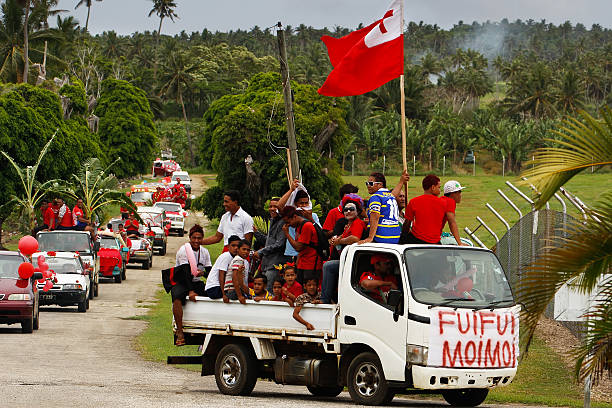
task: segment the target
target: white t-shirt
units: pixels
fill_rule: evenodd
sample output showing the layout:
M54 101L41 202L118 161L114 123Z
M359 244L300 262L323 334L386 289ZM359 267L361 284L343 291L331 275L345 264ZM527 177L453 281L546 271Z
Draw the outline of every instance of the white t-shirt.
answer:
M246 233L253 233L253 219L249 214L240 207L236 213L232 215L228 210L221 218L218 229L217 231L223 234L224 245L228 245L228 240L233 234L244 240Z
M249 286L248 285L248 278L250 267L249 262L238 255L236 255L231 261L228 269L226 272L225 280L224 291L234 290L234 286L232 281L233 273L234 271L239 269L243 264L245 269L243 274L245 287Z
M219 278L219 271L222 270L227 272L228 269L233 257L229 252L225 252L220 255L217 259L212 268L209 274L206 282L205 289L206 290L216 287L220 287Z
M203 270L207 267L212 266L210 255L207 249L201 246L198 252L192 249L197 265L197 269ZM176 254L176 266L187 264L189 263L186 251L186 245L182 245L179 249ZM202 277L193 276L193 281L199 281Z

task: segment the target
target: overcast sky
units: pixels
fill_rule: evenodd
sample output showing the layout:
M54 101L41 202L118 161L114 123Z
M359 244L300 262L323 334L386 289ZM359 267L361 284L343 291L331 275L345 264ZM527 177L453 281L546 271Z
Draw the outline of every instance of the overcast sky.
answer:
M179 19L165 22L161 32L165 34L175 34L184 30L188 33L206 28L211 31L228 31L232 29L249 29L257 25L261 28L270 27L278 21L295 26L301 23L318 28L339 26L353 28L362 22L368 23L380 18L391 0L223 0L219 1L205 0L176 0ZM588 29L594 22L608 28L612 28L612 0L405 0L406 20L422 21L448 28L460 20L469 23L473 21L483 22L487 20L496 21L506 18L512 21L518 18L523 20L532 19L538 21L542 19L558 24L568 20L573 23L582 22ZM89 27L92 34L113 30L121 34L129 34L137 31L156 30L159 22L157 16L147 17L152 5L152 0L105 0L101 2L93 1ZM82 6L74 11L77 0L59 0L59 8L71 10L68 14L74 15L84 27L88 8Z

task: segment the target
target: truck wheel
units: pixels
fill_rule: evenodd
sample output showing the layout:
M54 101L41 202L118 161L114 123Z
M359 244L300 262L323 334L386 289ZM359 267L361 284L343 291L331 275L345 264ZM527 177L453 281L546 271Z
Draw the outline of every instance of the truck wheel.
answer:
M183 229L181 229L178 234L179 237L183 237L185 233L185 230Z
M160 255L163 256L166 254L166 244L164 244L164 245L160 251L159 252Z
M150 270L150 260L147 260L142 263L142 269L148 270L149 268Z
M343 390L343 386L324 387L316 386L312 386L308 385L307 388L309 392L315 396L322 397L335 397L339 395Z
M253 352L243 345L235 344L228 344L219 351L215 364L215 379L219 390L222 394L237 396L247 396L251 394L257 380L257 362Z
M385 377L379 358L373 352L365 352L356 356L351 362L349 366L347 376L348 390L353 401L358 404L365 405L380 405L393 398L394 392L390 389Z
M88 299L87 299L83 301L78 303L78 312L80 313L84 313L87 311L87 307L86 302L88 302Z
M93 283L91 282L90 281L90 286L88 294L89 298L89 299L93 299L94 297Z
M474 407L479 405L484 402L488 394L489 390L487 389L460 389L458 390L443 390L442 393L443 398L447 401L450 405L455 406Z

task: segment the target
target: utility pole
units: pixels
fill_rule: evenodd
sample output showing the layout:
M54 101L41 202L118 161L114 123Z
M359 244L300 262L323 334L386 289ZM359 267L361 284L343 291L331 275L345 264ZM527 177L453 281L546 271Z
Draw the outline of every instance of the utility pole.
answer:
M280 68L283 87L284 101L286 120L289 151L290 160L289 165L294 178L300 178L300 171L296 137L295 132L294 115L292 103L292 94L291 90L287 57L284 33L281 22L277 22L277 35L280 58Z

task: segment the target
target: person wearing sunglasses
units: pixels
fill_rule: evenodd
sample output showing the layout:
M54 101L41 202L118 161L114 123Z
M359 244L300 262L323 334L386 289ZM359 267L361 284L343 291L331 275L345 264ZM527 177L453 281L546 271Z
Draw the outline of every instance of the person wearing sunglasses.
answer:
M362 209L360 197L347 199L349 195L347 195L342 199L343 209L343 218L337 221L334 231L337 231L339 225L344 225L341 235L334 235L329 241L331 248L329 260L323 264L323 269L322 292L321 299L322 303L338 303L338 286L340 254L345 247L354 243L360 240L366 229L366 223L358 217ZM349 196L355 196L354 193Z
M371 174L365 184L371 196L368 202L367 210L369 234L365 239L359 241L359 244L374 242L381 243L390 243L397 244L399 241L401 230L398 219L399 215L398 205L393 193L386 188L386 177L381 173L376 172Z

